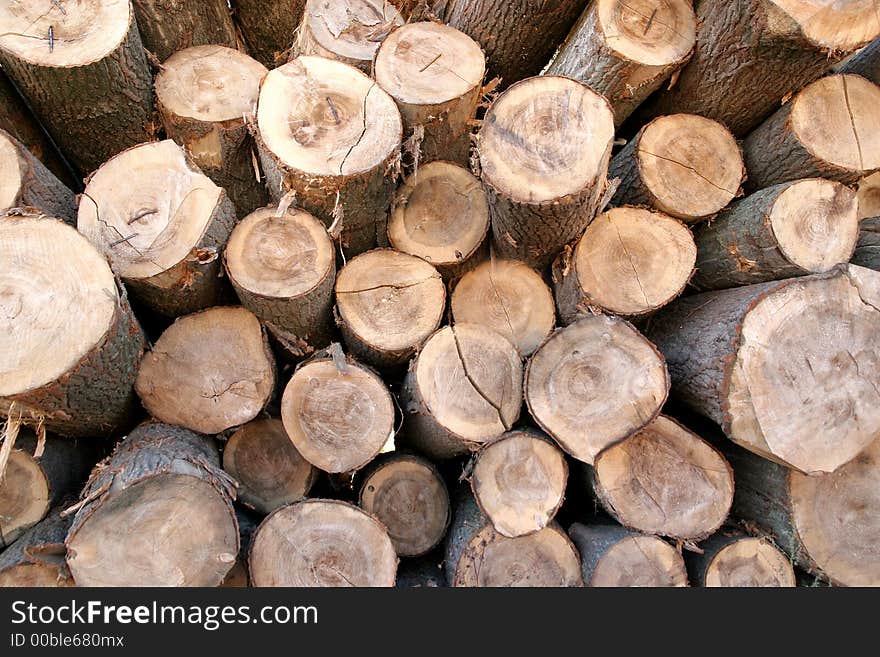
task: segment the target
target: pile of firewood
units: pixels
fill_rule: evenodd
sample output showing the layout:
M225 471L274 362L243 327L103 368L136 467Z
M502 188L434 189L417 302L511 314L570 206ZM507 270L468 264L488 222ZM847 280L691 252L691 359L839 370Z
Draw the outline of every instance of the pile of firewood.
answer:
M233 0L44 0L0 3L0 549L0 586L711 586L880 585L880 116L880 14L869 0L699 0L517 0Z

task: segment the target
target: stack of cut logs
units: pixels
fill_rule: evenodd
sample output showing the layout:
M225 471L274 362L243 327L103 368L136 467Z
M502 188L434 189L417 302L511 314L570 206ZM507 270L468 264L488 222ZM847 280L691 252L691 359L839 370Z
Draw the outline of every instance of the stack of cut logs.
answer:
M0 549L0 586L713 586L880 585L880 14L871 0L667 0L233 0L58 0L0 1Z

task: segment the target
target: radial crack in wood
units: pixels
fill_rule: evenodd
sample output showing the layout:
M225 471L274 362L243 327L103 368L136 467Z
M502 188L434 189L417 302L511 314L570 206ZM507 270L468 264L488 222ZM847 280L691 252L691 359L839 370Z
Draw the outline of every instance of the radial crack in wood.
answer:
M359 255L350 261L340 270L335 287L336 303L342 335L349 350L361 360L382 370L392 370L402 367L441 324L446 305L445 286L439 273L433 266L417 257L389 249L378 249Z
M515 347L501 335L480 325L463 323L440 329L426 343L411 364L401 393L403 406L408 415L405 427L407 441L433 458L443 459L466 453L492 438L500 435L513 426L519 417L522 397L522 365Z
M229 297L228 287L220 277L222 265L219 255L231 232L235 221L235 210L227 195L192 163L182 148L170 140L141 144L110 159L91 177L81 198L77 222L78 230L106 255L115 273L123 279L135 295L152 309L164 315L175 317L220 304Z
M556 318L552 293L540 274L522 262L492 258L464 275L454 288L451 301L452 316L455 322L481 324L503 335L516 346L522 356L530 356L553 330Z

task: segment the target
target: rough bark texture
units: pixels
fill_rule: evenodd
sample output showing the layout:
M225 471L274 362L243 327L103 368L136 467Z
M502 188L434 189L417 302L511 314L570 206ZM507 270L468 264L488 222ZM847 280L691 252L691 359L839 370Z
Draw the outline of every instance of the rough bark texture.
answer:
M258 179L259 172L255 170L255 146L243 117L221 122L206 122L173 114L162 105L160 97L157 103L168 137L184 147L204 174L225 190L235 207L238 218L242 218L249 213L268 203L268 193L263 182ZM219 151L201 158L195 145L207 138L219 144Z
M270 69L288 60L287 53L293 45L296 31L301 21L306 0L233 0L234 17L243 35L250 54Z
M852 263L880 271L880 216L863 220L860 225L860 235L858 244L854 255L851 261Z
M63 163L59 154L39 123L15 88L12 82L4 72L0 71L0 129L4 130L12 135L24 144L26 148L66 185L78 184L72 176L69 167Z
M145 344L143 332L129 305L124 289L120 283L118 304L115 317L103 341L96 345L79 363L57 380L42 387L12 396L0 398L0 415L9 416L12 404L16 417L19 413L27 424L36 424L42 422L47 429L65 436L78 437L110 436L130 425L137 400L133 388Z
M471 130L483 92L483 80L485 73L485 57L477 44L466 36L454 30L432 22L423 22L396 30L385 41L377 53L373 67L373 74L378 83L394 98L403 119L405 139L411 139L413 163L417 171L418 165L438 160L447 160L466 167L470 162ZM428 73L428 80L433 82L433 94L426 94L424 88L428 83L416 84L417 93L413 96L413 88L407 86L407 80L427 72L432 65L430 58L432 52L437 52L434 64L439 64L441 73ZM453 58L452 68L443 68L442 61L444 54ZM470 87L461 93L463 86Z
M805 275L812 273L790 260L780 245L780 241L774 231L770 216L779 197L791 187L792 183L782 183L759 191L733 204L696 233L697 253L697 268L692 284L699 290L711 290L742 286ZM841 186L838 191L841 195L854 196L853 191ZM852 252L840 260L847 261Z
M736 484L732 515L749 523L748 527L752 533L769 535L781 549L801 568L819 577L824 577L823 572L812 559L802 543L795 525L790 494L790 481L793 471L783 466L763 458L727 441L719 441L718 445L734 469Z
M7 132L0 130L0 140L7 139L15 149L19 166L20 178L20 186L18 195L10 207L35 207L47 215L60 219L75 226L77 202L73 192L18 140Z
M744 136L775 108L781 99L817 79L847 53L831 52L812 43L804 36L796 24L766 0L701 0L696 7L698 29L694 55L678 76L674 86L660 94L655 102L650 103L646 115L655 116L682 112L698 114L723 122L736 136ZM774 34L770 26L771 22L787 21L789 27Z
M379 244L387 243L386 227L395 185L394 177L388 174L399 161L400 153L398 148L380 164L367 172L345 176L314 176L285 167L258 139L260 159L265 173L271 198L277 204L289 191L295 191L297 206L313 214L331 227L341 210L342 228L339 240L345 257L351 257L367 251Z
M880 37L865 47L839 68L837 72L861 75L874 83L880 85Z
M236 44L235 29L225 0L133 0L133 5L144 47L155 55L160 61L164 61L175 52L192 46L218 44L234 48Z
M731 440L764 457L814 475L833 472L865 449L876 436L876 373L866 359L873 358L872 339L878 316L876 295L877 273L857 266L839 265L827 273L695 295L675 302L655 316L647 333L666 357L676 397L693 410L717 422Z
M678 60L665 65L650 65L631 60L614 49L614 35L605 34L598 18L598 2L592 2L574 26L547 69L545 74L562 75L579 80L606 97L614 110L615 126L620 126L641 103L662 86L667 79L687 62L693 51L689 51ZM691 15L691 39L693 39L693 19Z
M825 178L851 186L877 169L859 167L849 168L827 161L810 151L811 144L801 142L792 125L793 111L797 97L780 108L749 134L742 144L744 158L748 172L747 187L752 190L765 188L777 184L804 178ZM850 113L850 122L862 117L854 116L850 108L845 76L830 76L842 80L844 98ZM822 106L814 102L815 123L819 126L823 125ZM854 123L847 130L852 130L859 150L859 159L862 160L862 146L859 142L859 135ZM830 126L826 129L840 139L844 136L837 131L837 126ZM865 152L864 160L875 160L872 153Z
M222 191L207 229L199 244L194 247L185 259L170 269L146 279L126 279L125 283L136 297L155 311L169 317L178 317L229 302L233 299L233 293L224 275L220 254L236 222L235 208L227 196Z
M586 5L586 0L434 0L433 9L444 22L462 31L481 44L487 55L490 77L500 76L505 86L527 77L538 74L551 58L556 49Z
M33 458L48 485L48 494L44 502L44 513L54 506L60 504L63 498L74 491L78 492L88 472L98 458L98 453L93 446L80 441L48 436L44 442L42 455ZM38 443L36 436L29 430L21 429L24 435L19 435L15 442L15 450L24 452L29 455L35 455ZM6 547L16 541L18 536L28 528L22 527L14 533L4 531L4 523L0 521L0 548Z
M328 345L333 337L333 290L335 279L335 272L331 272L319 285L304 295L294 298L272 298L246 290L233 282L233 286L243 306L256 315L265 325L271 335L293 356L304 356Z
M647 335L657 346L666 358L676 397L694 410L712 419L723 427L729 436L730 422L725 407L727 369L734 359L740 340L739 334L744 316L762 298L785 282L769 282L717 292L709 292L679 299L653 317Z
M488 195L494 246L497 252L504 257L521 260L538 270L546 268L565 246L581 233L600 210L607 184L604 175L610 156L610 148L600 167L601 174L581 191L563 198L543 203L526 203L517 201L486 185Z
M482 93L482 86L478 84L465 95L447 102L433 105L423 105L408 103L395 99L403 119L406 137L411 137L419 126L424 129L424 135L419 148L419 164L440 160L446 160L464 166L469 163L471 142L471 123L474 118Z
M64 559L64 541L72 522L72 517L62 517L61 512L65 506L61 505L52 509L45 519L28 530L10 547L0 554L0 587L48 587L52 586L65 587L74 585Z
M645 132L643 127L622 149L617 152L609 164L608 178L620 180L612 200L613 205L629 204L627 205L655 207L656 199L641 180L637 156L640 137Z
M468 545L480 530L490 522L482 513L469 487L463 485L455 490L453 504L453 513L450 527L445 540L443 568L448 586L455 586L456 569L463 552L467 549Z
M112 156L133 145L150 140L155 132L152 124L154 103L151 72L132 13L130 29L121 44L107 56L93 63L75 67L50 67L30 64L4 51L0 51L0 63L25 96L62 151L84 176L91 173Z
M239 550L238 526L232 504L235 497L234 484L221 469L218 451L212 439L178 427L156 423L141 425L119 443L112 455L95 467L81 495L81 501L66 541L68 550L67 561L80 586L125 584L112 581L113 574L101 574L98 582L77 572L78 560L77 547L79 535L87 528L89 521L108 506L107 512L116 512L125 517L124 507L115 506L114 502L136 486L142 489L144 484L154 480L169 481L174 477L196 478L207 484L228 510L228 529L234 533L233 549L224 566L222 558L215 576L205 580L177 582L178 585L217 586L231 567ZM128 569L122 563L104 563L108 571L118 569L124 576ZM129 505L138 503L138 493L133 492ZM192 527L193 531L206 531L207 527ZM140 572L131 575L135 580L143 576ZM151 555L137 555L143 559L150 560ZM179 540L182 535L179 530L173 533ZM94 560L95 555L84 555Z

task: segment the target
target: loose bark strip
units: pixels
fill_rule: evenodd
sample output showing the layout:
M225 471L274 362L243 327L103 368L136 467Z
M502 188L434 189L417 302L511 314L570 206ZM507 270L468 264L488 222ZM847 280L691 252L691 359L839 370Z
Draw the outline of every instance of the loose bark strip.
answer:
M880 120L880 87L856 75L830 75L807 86L751 133L742 144L751 188L759 189L780 183L803 178L820 177L852 184L880 169L880 135L875 128Z
M880 16L871 0L853 0L848 2L828 4L798 0L700 0L696 7L697 35L694 55L668 90L661 93L650 109L654 116L679 112L698 114L722 122L738 137L746 135L779 105L780 101L820 77L837 61L866 44L880 34Z
M262 84L257 117L259 153L272 197L276 203L292 192L298 205L321 219L337 233L347 258L375 247L378 235L384 236L394 185L390 172L399 164L402 124L399 112L392 98L359 70L342 63L315 57L302 57L270 72Z
M487 111L477 142L482 179L487 188L495 247L503 256L519 259L539 269L547 266L563 248L583 231L598 211L606 186L606 175L613 139L613 116L607 101L581 83L563 77L545 76L522 81L505 91Z
M300 500L307 496L319 472L298 452L285 431L282 422L277 419L258 419L250 422L234 433L226 443L223 453L223 467L238 483L238 500L243 504L263 514L268 514L280 507Z
M612 160L609 170L609 178L619 178L621 182L612 200L613 205L643 205L652 207L688 223L696 223L710 218L741 193L741 187L746 175L742 153L736 141L728 130L718 122L695 115L679 114L657 118L647 124Z
M506 86L530 76L537 75L552 57L558 45L565 37L587 4L586 0L434 0L429 4L444 22L467 34L481 45L486 53L490 77L500 77Z
M0 216L0 287L3 291L0 315L0 415L67 436L103 437L125 428L131 422L135 401L133 386L144 347L144 336L124 293L102 255L71 227L55 219L27 212Z
M144 359L137 377L136 389L145 408L156 419L206 434L215 434L253 420L264 409L272 394L275 382L274 361L266 336L256 317L241 307L218 307L180 318L164 332Z
M64 541L72 522L72 517L61 517L62 505L51 510L46 518L23 533L20 539L0 554L0 588L11 587L72 587L74 583L65 562L65 550Z
M376 54L383 40L394 30L404 24L404 19L389 0L307 0L290 57L291 61L302 55L317 56L339 61L362 70L365 74L370 74Z
M0 70L0 128L17 139L56 176L66 185L75 185L76 181L68 165L64 164L57 150L43 130L37 119L31 112L7 75Z
M454 288L451 300L452 315L455 322L481 324L505 336L519 351L523 357L530 356L554 329L556 317L552 293L540 274L525 264L515 260L502 260L493 258L464 275Z
M860 224L860 235L856 250L851 263L858 265L880 271L880 217L871 218L863 220Z
M232 483L220 468L217 448L211 439L180 428L161 424L146 424L137 428L118 445L110 458L96 466L82 495L82 502L66 540L68 566L78 586L218 586L234 563L239 550L239 533L231 501L235 497Z
M694 270L698 252L691 231L678 220L661 213L633 207L621 207L604 212L588 227L573 249L566 249L553 265L556 300L562 322L568 324L585 314L598 311L633 317L647 314L667 304L684 290Z
M172 3L162 0L133 0L133 5L144 47L163 62L176 52L195 46L216 44L233 48L237 45L235 30L226 0L176 0Z
M752 530L768 533L776 543L800 568L840 586L880 586L880 453L880 441L876 440L854 459L832 473L810 477L781 466L729 444L725 452L735 471L737 487L733 510L736 517L749 521Z
M92 172L108 159L126 148L151 139L153 103L152 77L129 0L88 0L66 5L50 0L34 0L29 2L3 3L0 10L0 66L15 82L61 149L84 175Z
M340 327L348 349L362 361L382 370L398 368L407 363L417 350L440 325L446 306L445 286L440 275L434 267L419 258L388 249L380 249L365 253L351 260L339 273L335 288Z
M696 295L676 301L653 318L649 335L667 359L676 397L695 411L715 420L731 440L758 454L809 474L832 472L855 457L871 443L880 431L880 371L876 366L876 336L880 326L880 273L852 265L838 267L828 273Z
M79 490L89 470L97 459L97 452L84 442L50 436L45 437L41 443L29 429L21 428L5 467L5 472L0 482L0 549L10 546L20 535L45 517L53 506L57 505L74 489Z
M511 538L535 533L543 529L552 521L563 501L568 477L568 468L563 454L549 438L538 432L529 430L515 430L487 443L477 454L471 478L471 485L476 501L497 532Z
M417 164L445 159L465 167L470 161L471 129L483 91L486 61L480 46L465 34L453 28L434 22L419 22L409 24L392 32L379 49L375 59L374 76L378 84L394 98L402 115L406 137L411 138L415 130L422 129L424 133L419 145Z
M207 45L189 48L176 53L165 61L156 79L157 105L168 136L184 147L197 166L219 186L225 189L236 208L238 216L242 217L267 204L268 194L253 163L255 148L246 123L246 116L252 116L256 109L260 84L268 71L263 65L245 54L227 47Z
M726 519L733 500L734 490L733 472L723 456L701 438L666 416L661 415L633 437L602 452L595 460L595 466L591 471L591 482L597 498L606 511L626 527L647 534L656 534L684 541L699 541L713 534Z
M771 541L764 538L752 537L739 533L721 532L700 544L702 553L688 552L686 561L692 581L696 586L729 588L738 587L796 587L795 573L789 559L776 548Z
M315 358L298 369L285 388L281 403L281 415L285 429L294 446L305 459L323 471L331 473L345 473L355 471L368 464L394 435L395 425L395 409L394 402L386 386L376 374L350 359L339 361L329 358Z
M377 461L376 465L364 478L360 486L359 506L367 512L376 517L385 525L399 557L415 557L427 553L440 543L445 536L451 517L449 495L443 479L432 464L421 457L405 454L394 454Z
M77 224L79 230L107 256L115 273L121 277L136 296L153 310L167 316L177 317L222 303L230 297L228 286L222 278L222 264L219 256L235 223L235 210L226 193L193 165L182 148L170 140L139 145L121 153L105 164L92 176L80 201Z
M76 210L76 200L72 191L44 166L42 162L26 149L24 145L7 132L0 130L0 168L3 172L3 176L0 180L0 208L34 207L46 214L60 219L71 224L75 224Z
M248 52L256 59L269 68L273 68L286 61L305 8L306 0L235 0L233 17L247 45Z
M821 179L806 179L769 187L735 203L697 233L697 270L693 283L697 289L708 290L728 288L828 271L837 264L850 261L859 235L858 200L855 191L837 182Z
M404 426L407 442L434 459L445 459L477 450L481 444L510 430L519 418L522 402L522 367L519 355L514 346L501 335L480 325L464 323L440 329L427 341L411 364L401 392L401 402L408 416Z
M377 520L360 509L344 502L329 500L306 500L277 510L262 523L254 536L249 559L252 584L257 587L293 586L298 587L393 587L395 583L398 559L385 527Z
M475 266L487 255L488 243L486 239L490 225L487 196L479 180L464 168L445 161L436 161L419 167L418 171L408 177L397 193L397 199L388 226L388 241L394 249L422 258L434 266L446 282L453 281Z
M597 315L586 317L566 328L555 331L531 357L525 375L525 399L534 420L567 452L578 460L591 464L601 451L632 436L655 418L666 400L669 387L669 378L664 360L656 348L627 322L610 316Z
M636 108L688 61L694 49L696 34L696 22L692 3L687 0L598 0L588 6L559 49L545 73L570 77L581 81L608 99L615 113L615 126L619 126Z
M575 523L568 532L577 547L583 563L584 586L593 587L688 587L686 567L682 555L666 542L655 536L642 535L618 526L587 526Z
M262 321L273 336L291 353L302 356L329 345L333 335L333 291L336 275L335 253L332 242L323 224L310 214L294 208L281 212L280 208L261 208L244 219L234 228L224 255L225 270L241 302Z

